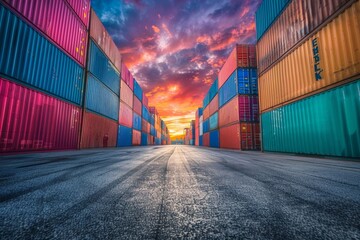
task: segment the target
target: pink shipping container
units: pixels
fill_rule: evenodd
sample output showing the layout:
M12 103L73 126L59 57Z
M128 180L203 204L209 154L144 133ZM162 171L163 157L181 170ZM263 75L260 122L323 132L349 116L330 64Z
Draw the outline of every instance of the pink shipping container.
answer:
M127 86L125 82L121 80L120 95L120 99L130 107L133 108L133 93L129 86Z
M133 104L133 108L134 112L141 116L142 114L142 104L140 100L134 95Z
M145 94L144 92L143 94L143 95L142 99L143 97L142 101L143 105L148 109L148 99Z
M203 146L205 146L209 147L210 143L210 136L208 132L206 133L204 133L203 138Z
M222 127L231 124L240 122L239 121L239 105L238 96L234 97L234 98L219 109L219 115L218 113L219 123L219 127Z
M149 134L150 134L150 131L151 127L150 123L143 119L142 120L142 132Z
M88 29L89 24L90 12L90 0L67 0L67 1L78 16Z
M75 149L78 147L81 118L81 109L75 106L31 89L27 88L4 79L0 78L0 144L0 152L39 150L70 149Z
M252 68L252 67L256 68L256 50L255 45L236 45L236 46L230 55L221 69L218 76L218 89L222 88L221 87L235 70L239 67L242 68Z
M118 125L116 121L106 118L97 114L85 111L84 114L81 137L80 148L84 149L85 148L97 148L114 147L116 146L117 138Z
M86 27L74 13L65 1L61 0L26 0L22 1L16 0L5 0L6 3L47 36L56 44L71 56L84 67L86 61L86 57L88 40Z
M148 135L148 145L153 145L154 144L154 140L153 142L154 137L150 135Z
M218 98L218 94L216 94L214 98L212 100L209 105L209 114L210 116L214 114L217 110L218 112L219 103Z
M119 124L127 127L132 128L133 124L133 112L131 108L124 103L122 102L120 102L119 117Z
M133 129L132 140L132 144L135 145L140 145L141 143L141 132Z
M131 90L134 90L134 80L133 76L129 70L124 63L122 63L121 72L121 79L129 86Z
M157 131L157 136L155 137L160 138L161 138L161 132L159 131Z
M203 111L203 120L205 120L209 118L210 117L209 104Z
M121 71L121 56L119 51L108 32L106 30L101 21L97 16L94 11L95 10L91 10L90 34L90 35L98 45L104 52L115 66L120 73Z

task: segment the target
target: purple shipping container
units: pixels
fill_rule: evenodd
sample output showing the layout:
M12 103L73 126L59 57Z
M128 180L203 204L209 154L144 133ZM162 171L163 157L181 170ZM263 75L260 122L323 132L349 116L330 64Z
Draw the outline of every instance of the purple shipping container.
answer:
M88 40L86 27L74 13L68 4L63 0L4 0L7 4L21 15L32 24L39 29L56 44L83 66L85 66L87 47Z
M79 131L81 120L81 109L73 105L30 89L0 78L0 114L0 152L39 150L70 149L75 149L78 147Z
M90 0L67 0L67 1L75 12L86 26L88 29L89 24L90 12Z

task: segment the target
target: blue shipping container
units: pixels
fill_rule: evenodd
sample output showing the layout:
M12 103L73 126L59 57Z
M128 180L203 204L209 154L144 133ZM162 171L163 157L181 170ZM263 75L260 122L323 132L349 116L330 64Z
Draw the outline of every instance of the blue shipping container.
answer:
M134 78L134 93L137 98L141 101L142 101L143 94L143 90L142 89L136 80Z
M234 71L224 84L221 87L219 91L219 107L221 107L225 104L235 96L237 95L237 71Z
M151 113L150 115L150 121L149 121L151 125L155 126L153 125L155 125L155 120L153 115Z
M148 145L147 139L148 141L148 135L146 133L142 132L141 135L141 145L144 146Z
M213 131L211 131L209 135L210 135L210 142L209 146L212 147L220 148L219 147L219 131L217 130Z
M150 132L150 133L152 136L156 136L156 131L154 127L154 126L151 125Z
M203 133L209 132L209 119L205 120L203 122Z
M161 121L161 128L164 129L165 129L165 123L162 119Z
M117 146L120 147L128 146L132 146L132 129L121 125L119 125L118 130Z
M137 114L134 111L133 113L133 128L140 131L142 130L142 120L141 116Z
M199 117L201 117L203 114L203 108L198 108Z
M256 95L258 94L257 77L257 69L242 68L238 68L237 71L238 92L240 94L244 94L248 95L251 94Z
M155 144L157 145L161 145L161 139L159 138L155 138Z
M151 122L149 121L150 119L150 114L147 108L143 105L142 108L142 116L147 122Z
M213 130L217 128L218 128L218 112L214 113L211 117L210 115L209 122L209 130Z
M282 12L285 7L287 6L290 1L291 0L263 0L255 14L256 21L256 30L257 40L259 40L262 36L277 18Z
M114 92L115 94L119 96L120 92L120 75L118 71L117 71L115 67L102 51L93 41L94 40L90 40L90 49L88 65L88 71L90 71L96 78L102 82Z
M211 102L211 100L215 97L218 92L218 80L217 77L211 86L208 93L209 95L209 102Z
M87 85L86 92L85 107L90 110L115 120L118 120L119 110L119 97L108 88L101 82L89 73L87 75Z
M82 95L84 83L84 69L72 59L49 41L38 32L14 15L6 8L0 4L0 27L1 31L0 38L0 73L8 76L29 85L72 102L78 105L82 105Z
M199 146L203 146L203 136L199 136Z

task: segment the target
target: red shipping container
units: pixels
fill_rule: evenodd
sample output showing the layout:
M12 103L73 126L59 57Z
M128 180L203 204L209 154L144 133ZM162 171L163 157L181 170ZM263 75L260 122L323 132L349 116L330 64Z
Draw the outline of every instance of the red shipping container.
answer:
M141 132L133 129L132 138L132 145L140 145L141 143Z
M134 88L134 80L133 76L129 70L124 63L122 63L121 72L121 78L130 88L132 91Z
M119 124L127 127L132 128L133 124L133 112L131 108L121 101L120 100L119 118Z
M252 120L258 122L259 120L259 100L258 96L251 96L250 100L251 102L250 101L251 107L251 112Z
M254 148L254 139L253 128L253 124L249 123L241 123L240 126L240 132L241 146L241 150L253 150Z
M156 135L157 138L161 138L161 132L159 131L155 132L157 133L157 137Z
M101 116L94 113L84 111L84 116L81 137L80 148L96 148L115 147L116 147L118 126L117 122Z
M254 124L253 125L254 142L254 150L260 150L261 148L260 130L260 125L259 123L256 123Z
M143 94L143 95L142 99L143 97L142 101L143 105L148 109L148 99L145 94L144 92Z
M219 116L218 114L219 120L219 127L221 127L235 123L238 123L239 121L239 101L238 94L237 96L223 106L219 109Z
M151 127L150 123L143 119L142 120L142 131L146 133L150 134L150 131Z
M244 122L249 121L253 120L252 119L251 111L252 107L251 106L251 102L252 96L243 95L239 95L241 96L238 96L239 108L239 117L240 121Z
M240 124L237 123L232 125L224 127L221 127L219 131L220 133L220 148L233 149L240 149L241 145L240 140Z
M122 69L121 66L121 56L119 51L108 32L106 30L101 21L97 16L94 11L95 10L91 10L90 34L90 35L98 45L104 52L108 57L120 73Z
M206 133L204 133L203 136L203 146L205 146L209 147L210 143L210 136L208 132Z
M155 107L151 106L149 106L149 112L152 114L158 115L158 113Z
M134 112L141 116L142 116L142 104L140 100L134 95L133 104L133 108Z
M166 145L166 140L162 140L162 145Z
M221 87L235 70L239 67L242 68L256 67L256 49L255 45L236 45L236 46L230 54L228 58L221 69L219 73L218 80L218 89L222 88Z
M81 20L86 26L88 29L89 24L90 10L90 0L67 0L67 1L73 9L78 16L79 16Z
M27 0L23 1L15 0L6 0L5 2L32 24L40 30L54 42L63 49L79 63L83 66L85 65L88 39L87 34L87 29L84 25L73 12L66 2L61 0Z
M70 149L76 149L78 146L80 125L81 121L81 109L73 105L6 80L0 77L0 152L39 150Z
M209 104L209 114L210 116L214 114L217 110L218 111L219 106L218 95L217 93L215 96Z
M132 109L133 107L133 93L131 89L127 85L124 81L121 80L120 93L120 99L125 103Z
M203 111L203 119L204 121L209 118L210 114L209 108L209 104Z

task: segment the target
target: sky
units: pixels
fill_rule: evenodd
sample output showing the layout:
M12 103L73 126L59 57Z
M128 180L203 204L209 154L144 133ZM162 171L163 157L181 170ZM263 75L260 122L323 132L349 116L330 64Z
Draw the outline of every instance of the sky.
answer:
M182 135L184 127L189 127L190 121L195 118L195 112L197 108L202 106L202 100L230 52L236 43L249 44L256 42L255 31L255 12L261 0L92 0L91 4L97 14L112 37L122 56L122 60L126 64L149 98L149 106L156 106L161 118L166 122L172 138Z

